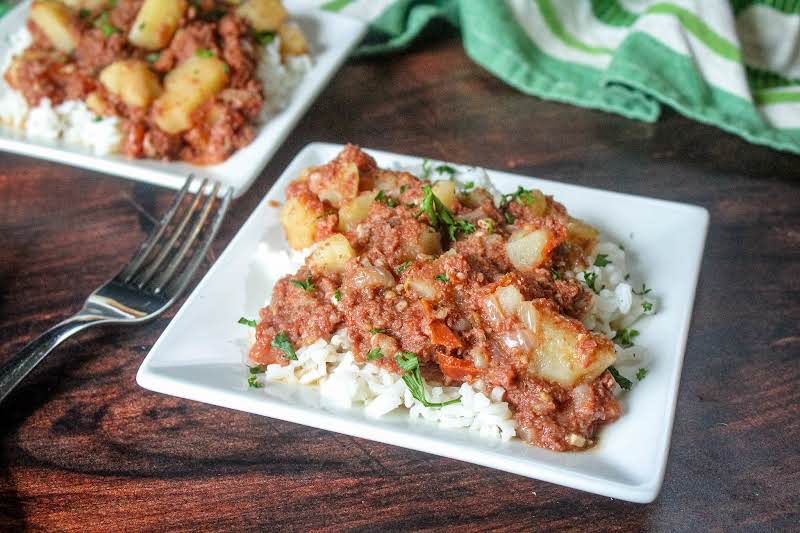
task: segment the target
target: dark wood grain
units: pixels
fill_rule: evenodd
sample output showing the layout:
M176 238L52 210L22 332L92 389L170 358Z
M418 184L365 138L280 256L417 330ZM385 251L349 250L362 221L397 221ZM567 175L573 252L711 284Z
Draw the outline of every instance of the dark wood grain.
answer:
M143 327L88 332L58 349L0 408L0 530L328 529L397 530L447 528L529 530L796 530L800 513L800 158L760 148L667 111L657 124L642 124L604 113L543 101L517 93L468 61L454 35L402 55L347 63L249 191L237 201L211 253L220 252L296 152L309 141L344 142L519 172L556 180L702 205L711 212L711 226L688 345L669 462L662 492L654 503L642 507L456 461L147 392L135 384L135 370L175 311ZM88 292L122 265L149 229L151 214L162 212L172 194L149 186L3 153L0 157L0 359L8 356L43 329L77 309Z

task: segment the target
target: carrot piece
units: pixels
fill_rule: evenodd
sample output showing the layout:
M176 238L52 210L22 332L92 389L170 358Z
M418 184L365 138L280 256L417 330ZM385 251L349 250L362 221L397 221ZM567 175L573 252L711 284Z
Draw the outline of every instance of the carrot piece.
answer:
M446 324L439 320L433 320L430 322L431 338L431 342L436 345L445 346L448 350L460 348L463 346L459 339Z
M438 354L438 363L444 376L456 381L462 381L473 382L480 374L480 370L473 365L468 361L443 354Z

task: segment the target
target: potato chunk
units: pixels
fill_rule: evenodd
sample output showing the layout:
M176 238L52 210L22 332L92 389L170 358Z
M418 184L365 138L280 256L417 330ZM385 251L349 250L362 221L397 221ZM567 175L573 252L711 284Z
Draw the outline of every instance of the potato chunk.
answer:
M259 32L273 32L278 30L288 17L288 13L280 0L248 0L236 9L236 14L247 21L253 29Z
M120 97L124 103L131 106L147 108L153 100L161 94L162 90L160 82L156 74L151 71L146 62L137 60L123 60L115 62L103 69L99 76L99 80L108 91Z
M158 50L166 47L169 43L188 7L186 0L145 0L140 9L128 35L128 41L134 45L149 50Z
M338 227L341 232L345 233L353 231L357 225L365 219L368 215L377 193L373 191L368 191L361 194L357 197L344 204L339 210L339 223Z
M524 271L528 271L537 268L546 262L552 250L558 245L558 241L554 233L545 227L534 230L523 229L512 234L506 245L506 252L510 261L517 270Z
M456 208L457 201L456 196L456 185L454 181L442 180L434 183L432 187L432 191L451 212Z
M103 9L107 7L109 3L109 0L61 0L61 4L62 3L75 10L86 9L93 11L98 11Z
M195 110L222 90L228 84L228 75L225 63L216 57L206 57L192 56L183 62L166 76L164 82L165 91L153 104L153 110L155 121L159 128L168 133L175 134L187 130L193 126L192 115Z
M533 334L535 347L528 357L528 372L538 377L567 387L571 387L582 382L586 383L592 381L614 363L616 357L613 345L605 336L588 331L580 322L563 316L544 298L520 304L518 313L521 320Z
M294 249L298 250L309 247L315 242L316 230L316 220L320 217L321 213L312 205L301 197L295 197L287 200L280 212L280 220L285 232L289 245Z
M571 218L567 226L567 241L571 244L579 248L587 255L591 252L597 243L598 231L592 226L576 218Z
M345 235L335 234L322 241L314 251L309 258L309 266L314 270L326 273L340 273L344 270L346 263L356 254Z
M72 52L77 46L80 36L78 26L73 13L68 7L58 2L49 0L35 0L31 6L30 11L30 19L44 34L56 50L68 53Z
M309 50L308 44L304 34L296 24L290 22L286 22L279 27L277 33L280 39L280 51L282 56L295 56L307 54Z

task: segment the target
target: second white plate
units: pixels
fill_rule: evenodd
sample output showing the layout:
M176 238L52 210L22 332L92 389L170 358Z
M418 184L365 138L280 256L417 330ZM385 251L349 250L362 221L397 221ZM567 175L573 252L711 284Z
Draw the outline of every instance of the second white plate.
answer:
M173 188L180 188L189 174L211 178L233 187L235 196L241 195L253 182L311 104L341 65L366 31L366 24L359 20L318 9L298 0L285 0L285 4L294 19L301 27L308 38L313 52L312 67L295 90L288 105L261 127L252 143L234 154L222 164L202 167L180 162L167 162L147 159L133 160L117 155L97 156L86 150L61 143L30 139L18 131L0 125L0 150L21 154L135 180ZM25 25L31 1L24 1L0 20L0 35L7 36ZM3 39L0 43L0 58L5 57L9 46L8 39Z
M660 489L667 459L682 363L708 222L708 213L699 207L581 187L492 171L488 174L500 192L513 192L519 186L538 188L564 204L570 213L594 225L625 247L634 271L643 277L659 298L659 312L637 324L637 343L647 347L651 361L647 378L621 397L624 413L621 419L602 430L597 447L581 453L557 453L530 446L516 439L508 442L484 438L465 430L449 430L410 420L406 413L396 412L379 419L367 418L362 409L336 410L321 407L318 389L270 383L265 389L248 389L243 357L248 343L248 329L236 323L240 316L256 317L278 275L265 270L255 254L260 242L274 248L287 248L276 209L269 201L283 201L285 188L306 167L330 161L342 146L312 143L299 153L182 307L143 362L136 379L141 386L155 391L445 456L626 500L645 503L654 499ZM383 166L420 166L420 158L367 150Z

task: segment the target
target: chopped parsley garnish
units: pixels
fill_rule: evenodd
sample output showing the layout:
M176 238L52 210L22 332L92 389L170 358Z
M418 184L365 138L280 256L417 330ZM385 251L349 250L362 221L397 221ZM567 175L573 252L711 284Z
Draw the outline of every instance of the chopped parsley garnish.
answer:
M447 165L440 165L435 168L435 172L442 174L446 173L450 175L452 179L452 177L456 174L456 169L451 166Z
M445 227L451 241L455 241L457 233L469 234L476 231L475 225L464 220L455 219L452 213L433 192L430 184L423 186L423 199L420 208L420 214L424 213L427 217L430 225L437 229Z
M119 0L109 0L109 6L113 8L116 7L117 7L118 1Z
M512 224L516 221L514 217L509 211L505 210L503 212L504 219L507 225L508 224Z
M648 312L652 311L653 307L653 305L652 303L647 301L643 301L641 305L644 312Z
M557 270L553 268L551 271L552 278L555 280L557 280L561 279L561 275Z
M611 366L607 369L619 386L624 390L629 391L632 386L632 382L628 379L621 375L618 371L614 366Z
M463 188L465 191L473 188L475 184L474 185L474 181L469 181L463 185Z
M263 46L270 44L274 40L275 36L275 32L254 32L254 38L258 44Z
M369 361L378 360L376 359L381 359L384 355L379 347L378 347L371 349L367 354L366 359Z
M491 234L494 233L495 229L495 221L489 218L485 218L487 219L481 219L481 221L487 232L487 233Z
M240 317L239 321L238 319L238 324L245 325L251 327L256 327L257 325L257 321L253 319L248 319L245 317Z
M597 274L592 272L584 272L584 280L588 288L590 288L595 294L599 294L601 290L605 288L605 284L598 289L596 286Z
M141 30L145 29L146 25L145 21L144 23L143 21L138 27L139 30Z
M297 355L286 332L279 332L273 339L270 346L284 352L285 357L290 360L297 360Z
M373 200L379 203L381 203L389 207L395 207L399 204L396 200L386 195L384 191L380 190Z
M264 385L258 381L258 376L255 374L250 374L247 380L248 386L251 388L262 388Z
M449 281L446 275L444 274L439 274L435 276L435 279L444 283L446 283Z
M413 263L412 261L406 261L395 267L396 274L400 274L409 268Z
M612 340L624 348L628 348L634 345L633 339L639 335L638 330L624 328L619 330Z
M630 278L630 274L629 273L625 275L624 280L626 281Z
M368 331L372 334L376 334L379 333L384 334L388 331L387 330L382 328L373 328Z
M636 295L643 296L651 292L653 290L646 287L646 284L643 284L642 287L641 291L637 292L636 290L631 291Z
M255 374L264 373L266 370L266 366L259 365L257 366L249 367L249 371L251 374Z
M429 402L425 396L425 383L420 371L418 357L412 352L399 352L395 357L396 362L403 372L402 378L414 398L426 407L442 407L448 405L457 403L461 401L461 397L444 402Z
M307 276L305 281L295 280L289 280L292 284L308 292L313 292L315 289L311 276Z
M533 204L537 199L532 190L528 190L518 185L518 189L513 193L506 194L502 195L505 202L507 203L512 201L516 199L524 205L529 206Z
M113 33L121 33L120 29L115 27L110 21L108 12L103 12L100 16L96 18L94 22L94 26L102 31L104 37L106 38L110 37Z
M337 290L334 293L334 298L337 302L340 301L341 301L342 295L340 290L339 289L335 289Z
M160 57L160 53L158 52L154 52L146 54L145 59L150 63L155 63Z
M404 185L401 185L399 190L401 194L403 194L405 193L407 189L407 185L403 184Z
M428 180L430 173L431 169L430 168L430 161L427 159L425 159L422 164L422 174L421 178L424 180Z
M612 261L608 260L608 255L606 254L598 254L594 262L594 266L603 267L607 266L607 265L612 263Z
M199 57L205 57L203 58L212 57L215 55L214 51L207 49L203 48L199 48L195 51L195 55Z
M638 381L642 381L646 376L648 373L647 369L643 368L639 368L639 369L636 374L636 377Z
M81 8L80 10L79 8L79 18L84 19L88 18L91 14L91 10L85 8Z

